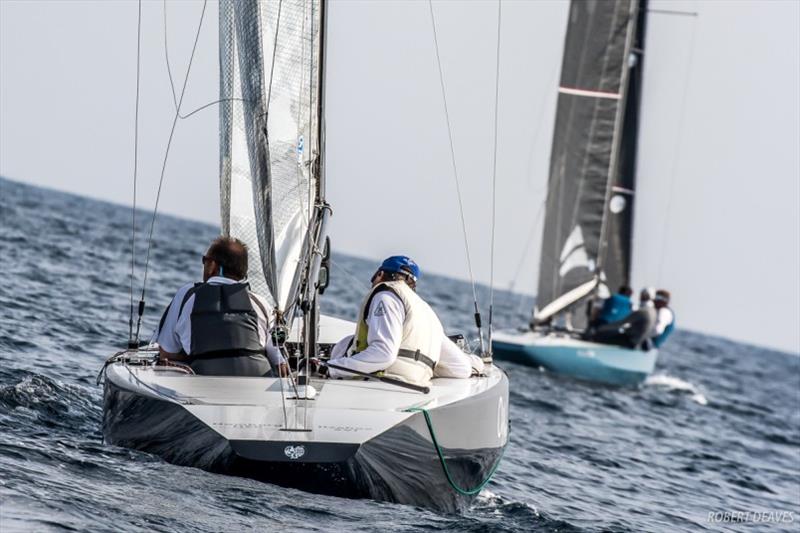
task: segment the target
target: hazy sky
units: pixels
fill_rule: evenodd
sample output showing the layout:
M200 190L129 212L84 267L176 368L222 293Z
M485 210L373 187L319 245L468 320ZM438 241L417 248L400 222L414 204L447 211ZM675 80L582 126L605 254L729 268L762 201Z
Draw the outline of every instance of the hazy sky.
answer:
M800 348L800 2L790 1L727 1L651 2L651 8L696 11L699 17L656 14L649 16L636 210L634 282L671 288L679 325L795 352ZM330 4L327 93L328 198L334 208L331 231L335 250L371 259L402 252L414 256L424 269L465 279L468 275L438 79L427 1L361 2L335 0ZM0 1L0 175L127 204L131 204L137 2ZM533 225L544 197L559 70L568 6L564 1L503 1L495 281L502 287L534 293L542 224ZM492 133L497 2L434 2L475 278L489 282ZM218 224L218 114L213 107L177 124L161 202L162 211ZM164 55L163 2L144 1L138 205L152 206L173 111ZM218 98L217 3L209 2L183 108L190 111ZM177 84L183 80L202 2L168 2L169 53Z

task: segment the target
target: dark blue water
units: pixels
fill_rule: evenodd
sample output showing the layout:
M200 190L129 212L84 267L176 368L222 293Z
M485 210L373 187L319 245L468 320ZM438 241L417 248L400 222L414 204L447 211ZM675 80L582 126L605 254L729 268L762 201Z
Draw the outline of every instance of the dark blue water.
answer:
M797 531L800 526L800 357L679 330L662 351L656 375L638 390L609 389L561 379L535 369L507 364L511 385L511 443L494 479L467 513L449 516L409 506L325 497L172 465L150 455L101 443L101 390L94 381L102 361L126 342L129 297L130 209L0 179L0 262L3 268L0 307L0 530L191 531L289 530L622 531L774 530ZM145 330L149 332L176 287L201 275L200 256L217 230L207 225L162 216L156 229ZM375 264L335 254L332 286L324 298L324 312L351 319ZM419 287L450 329L471 332L471 292L467 283L426 275ZM501 292L496 295L496 324L510 327L525 323L532 301ZM751 513L749 522L709 522L709 512L724 520L726 512ZM141 242L136 256L144 257Z

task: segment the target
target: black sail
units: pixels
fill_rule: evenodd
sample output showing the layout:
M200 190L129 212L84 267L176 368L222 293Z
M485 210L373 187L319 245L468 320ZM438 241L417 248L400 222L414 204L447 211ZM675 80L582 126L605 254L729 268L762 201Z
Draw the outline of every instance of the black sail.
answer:
M641 64L641 44L643 37L645 8L638 0L597 1L591 0L574 0L571 4L563 60L551 157L535 319L543 322L593 293L601 282L614 289L628 280L630 267L634 179ZM584 313L575 313L571 321L574 328L586 325Z

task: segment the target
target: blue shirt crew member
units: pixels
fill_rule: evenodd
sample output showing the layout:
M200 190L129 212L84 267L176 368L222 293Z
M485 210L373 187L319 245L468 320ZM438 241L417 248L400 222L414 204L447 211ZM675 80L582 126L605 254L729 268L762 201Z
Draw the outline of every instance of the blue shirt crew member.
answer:
M262 376L270 374L271 366L280 368L282 373L286 371L280 352L273 346L268 334L270 317L264 301L250 290L244 279L247 272L247 248L240 240L227 237L218 237L210 246L203 258L203 282L183 286L175 295L163 316L156 335L161 359L188 363L196 373L206 375L233 376Z
M597 325L604 325L621 320L628 316L632 311L632 302L631 297L633 293L632 289L627 286L621 286L616 294L612 295L604 301L602 308L597 320Z

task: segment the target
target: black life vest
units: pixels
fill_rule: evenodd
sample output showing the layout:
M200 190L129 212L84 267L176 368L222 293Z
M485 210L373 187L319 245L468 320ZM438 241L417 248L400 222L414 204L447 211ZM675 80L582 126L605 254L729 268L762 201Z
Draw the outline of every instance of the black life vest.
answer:
M191 357L204 358L264 354L264 347L259 340L258 318L246 283L224 284L199 283L187 292L181 305L181 309L193 294L195 298L190 317L191 323Z

